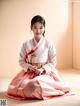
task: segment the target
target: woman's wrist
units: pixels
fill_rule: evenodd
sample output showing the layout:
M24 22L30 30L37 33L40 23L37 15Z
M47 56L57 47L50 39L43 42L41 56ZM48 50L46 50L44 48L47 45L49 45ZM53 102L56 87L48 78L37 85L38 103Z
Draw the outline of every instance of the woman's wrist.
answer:
M46 71L45 70L44 68L40 68L39 70L41 75L42 74Z

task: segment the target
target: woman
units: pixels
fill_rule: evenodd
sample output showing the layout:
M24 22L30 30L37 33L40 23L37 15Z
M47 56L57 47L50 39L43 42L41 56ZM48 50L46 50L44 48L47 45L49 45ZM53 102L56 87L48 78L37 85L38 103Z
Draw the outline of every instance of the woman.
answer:
M54 45L45 38L45 21L43 17L39 15L35 16L34 16L31 21L31 29L33 32L34 37L30 40L23 43L22 48L20 54L20 58L19 60L20 66L24 69L13 79L8 88L7 95L15 99L25 99L32 98L43 99L47 99L56 96L60 96L65 94L69 92L70 90L68 86L62 80L59 75L57 70L55 69L56 61L56 53Z

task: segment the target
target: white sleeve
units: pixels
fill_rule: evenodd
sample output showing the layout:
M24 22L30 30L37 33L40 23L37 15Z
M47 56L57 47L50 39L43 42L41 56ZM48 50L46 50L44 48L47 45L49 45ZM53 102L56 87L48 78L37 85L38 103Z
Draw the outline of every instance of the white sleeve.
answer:
M30 65L31 64L26 63L25 58L26 60L26 52L27 54L26 47L26 43L23 43L20 53L19 62L20 65L26 72L27 70Z
M44 65L43 68L47 71L45 72L53 71L55 74L57 72L55 68L56 64L56 51L55 47L51 42L49 46L48 59L49 59L49 63Z

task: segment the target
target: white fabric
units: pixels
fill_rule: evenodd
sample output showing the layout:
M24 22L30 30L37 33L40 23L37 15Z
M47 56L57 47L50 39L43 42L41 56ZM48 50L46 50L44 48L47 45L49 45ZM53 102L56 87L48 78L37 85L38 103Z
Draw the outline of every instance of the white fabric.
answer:
M56 51L54 46L51 42L47 40L43 37L42 37L38 44L39 45L38 49L31 55L27 58L29 62L36 63L43 63L47 61L48 59L49 61L50 62L42 67L47 71L47 72L53 70L53 69L56 64ZM24 42L21 49L19 62L21 67L25 70L27 70L30 65L31 64L26 63L25 60L26 53L30 51L30 50L35 46L33 45L38 43L34 40L32 38L31 40ZM39 44L40 42L40 46Z

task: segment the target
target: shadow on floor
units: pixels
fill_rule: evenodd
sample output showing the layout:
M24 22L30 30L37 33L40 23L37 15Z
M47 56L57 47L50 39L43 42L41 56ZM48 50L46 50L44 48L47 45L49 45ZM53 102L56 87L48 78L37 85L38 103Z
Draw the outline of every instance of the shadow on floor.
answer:
M33 99L23 100L22 101L9 98L6 96L6 92L0 92L0 99L6 99L7 101L8 106L9 105L12 104L16 105L19 104L17 105L22 104L29 103L27 104L31 103L43 101L44 100L39 100L35 99L31 100Z

